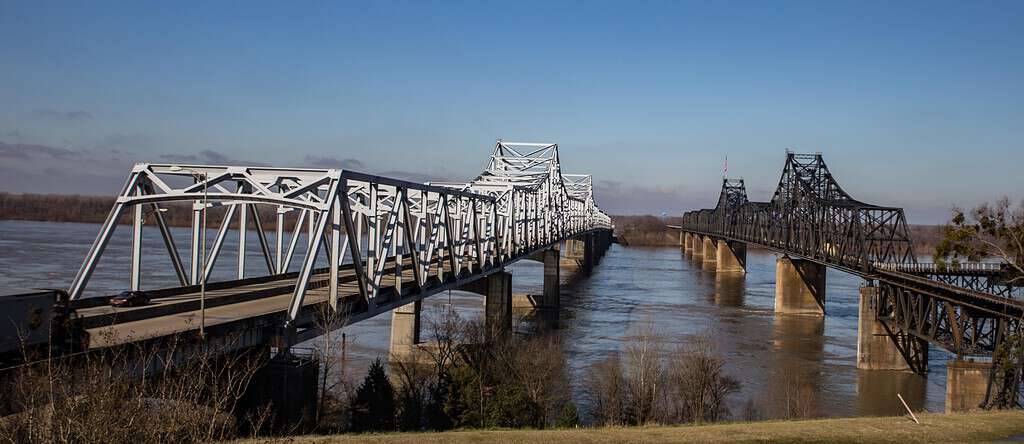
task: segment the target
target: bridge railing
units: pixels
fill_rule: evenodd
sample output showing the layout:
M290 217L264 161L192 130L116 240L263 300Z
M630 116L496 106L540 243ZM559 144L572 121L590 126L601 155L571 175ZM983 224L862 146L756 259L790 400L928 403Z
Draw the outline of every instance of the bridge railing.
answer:
M899 272L925 274L970 272L989 273L1000 273L1007 270L1006 264L1000 263L977 263L973 262L944 264L932 263L891 263L875 262L873 265L876 269Z

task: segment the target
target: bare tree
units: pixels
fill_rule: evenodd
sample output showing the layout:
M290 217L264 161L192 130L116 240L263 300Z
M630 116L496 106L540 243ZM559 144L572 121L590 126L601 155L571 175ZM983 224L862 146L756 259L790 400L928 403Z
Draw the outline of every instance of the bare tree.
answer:
M647 319L636 331L625 348L626 364L626 385L629 395L629 413L632 423L642 425L656 420L656 408L664 395L662 391L665 374L663 365L664 351L664 339L656 331L652 319Z
M597 424L607 426L621 425L626 423L626 413L627 395L626 384L622 361L618 352L613 352L603 360L591 366L587 371L588 391L592 407L591 418Z
M127 443L212 441L234 437L238 427L232 413L245 392L251 378L263 363L263 356L236 352L231 338L217 347L198 347L194 342L175 337L157 346L147 347L132 345L111 348L98 355L87 355L72 359L49 359L41 363L26 365L14 370L10 394L17 413L0 418L0 442L123 442Z
M711 422L720 420L728 416L725 400L727 396L739 390L740 382L724 373L724 359L714 354L713 346L707 338L699 337L678 347L669 359L668 386L671 393L670 402L673 406L673 420L677 422Z
M812 375L809 371L778 372L775 376L777 394L776 399L783 417L793 419L813 418L820 415L815 394L816 390Z
M569 382L561 342L552 334L538 337L508 341L503 347L499 348L499 359L511 383L521 387L530 401L538 411L536 427L542 428L554 423L563 404L569 399Z
M330 428L336 429L343 428L347 406L346 380L347 366L345 350L346 344L346 337L343 332L340 336L340 340L334 333L340 330L348 324L349 314L340 310L335 310L327 304L322 304L319 309L314 319L314 328L322 334L314 344L314 353L320 365L320 385L317 403L317 423L320 424L327 416L334 419Z

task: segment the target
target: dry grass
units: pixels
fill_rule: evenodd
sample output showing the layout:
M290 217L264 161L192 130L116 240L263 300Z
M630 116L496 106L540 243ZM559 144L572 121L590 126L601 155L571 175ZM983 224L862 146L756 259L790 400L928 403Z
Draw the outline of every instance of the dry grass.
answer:
M434 433L399 433L356 435L314 436L290 438L286 441L305 444L324 443L466 443L489 442L522 443L545 442L621 443L650 442L868 442L881 443L984 442L1024 434L1024 412L984 412L952 415L938 414L920 414L921 425L917 425L907 417L880 417L738 423L695 426L676 426L572 429L548 430L508 430L458 431Z

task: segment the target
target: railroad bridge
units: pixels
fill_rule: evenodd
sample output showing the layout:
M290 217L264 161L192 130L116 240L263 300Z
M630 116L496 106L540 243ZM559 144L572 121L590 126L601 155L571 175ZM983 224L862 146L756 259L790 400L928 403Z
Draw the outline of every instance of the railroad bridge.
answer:
M298 169L265 167L152 164L135 165L69 289L70 303L91 335L90 347L99 348L131 342L157 345L171 336L196 333L209 345L225 350L274 345L286 348L324 333L323 318L341 313L347 325L392 311L392 350L418 344L421 300L447 290L465 290L483 294L486 327L499 335L512 329L512 276L505 268L518 260L531 259L544 262L544 292L533 301L542 310L558 309L559 261L564 255L589 273L611 243L612 220L595 204L591 175L563 173L556 143L513 143L498 140L482 174L464 183L416 183L340 169ZM116 229L126 223L132 234L130 251L131 264L124 290L145 290L153 300L142 307L118 308L109 306L109 295L88 295L88 285ZM171 211L190 211L191 229L187 242L178 243L164 213ZM173 276L179 285L167 288L145 287L145 278L161 273ZM143 242L143 229L157 231L162 242ZM213 279L216 265L222 275L227 267L234 279ZM167 257L164 261L142 253L145 248Z
M702 268L720 273L745 273L747 246L756 246L777 252L774 308L777 313L823 316L826 310L826 268L833 268L865 278L865 285L861 288L858 330L857 368L870 370L909 370L924 375L928 369L928 349L929 343L957 355L948 365L946 409L968 408L992 402L998 395L1018 399L1016 383L1005 385L989 359L1007 336L1019 331L1024 310L1019 287L1010 286L1006 264L965 264L946 266L917 262L903 209L862 203L844 191L830 172L821 154L787 153L781 178L770 200L763 202L749 200L743 179L724 179L716 208L685 212L680 228L680 243L687 256L702 263Z

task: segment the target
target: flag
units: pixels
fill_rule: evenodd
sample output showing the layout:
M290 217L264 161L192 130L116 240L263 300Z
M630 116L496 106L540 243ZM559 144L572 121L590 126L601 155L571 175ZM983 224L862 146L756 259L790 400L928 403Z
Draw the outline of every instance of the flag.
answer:
M723 177L725 177L727 176L728 168L728 158L726 154L725 159L723 166Z

